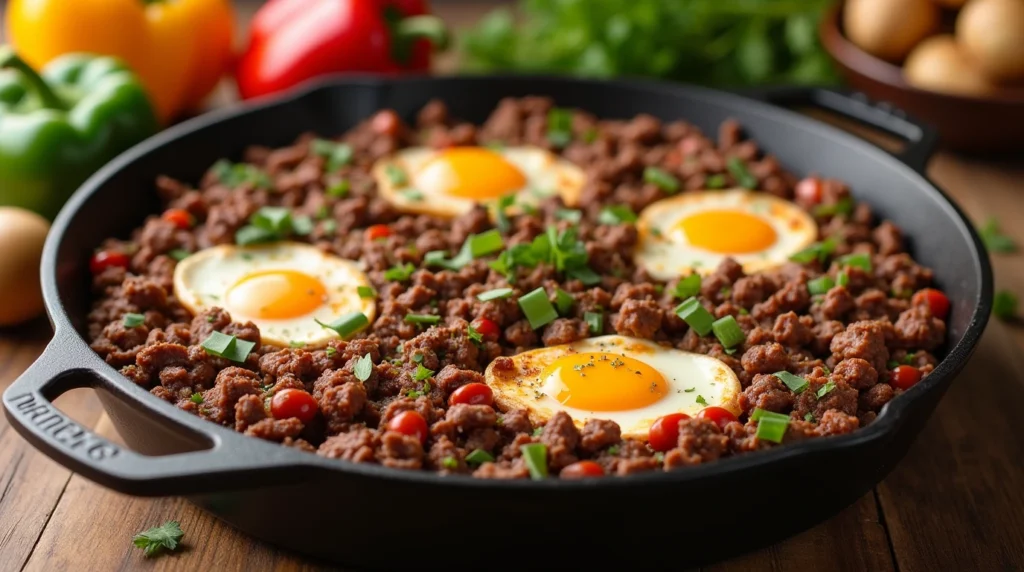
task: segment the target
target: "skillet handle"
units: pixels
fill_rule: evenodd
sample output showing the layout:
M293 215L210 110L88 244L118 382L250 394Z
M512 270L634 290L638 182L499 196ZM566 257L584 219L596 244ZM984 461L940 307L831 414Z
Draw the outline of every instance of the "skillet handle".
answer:
M911 118L902 110L884 102L873 102L863 93L811 87L783 86L753 89L742 94L776 105L786 107L808 106L817 107L856 121L897 137L905 142L905 149L892 154L918 172L923 172L938 143L938 131L931 126Z
M142 455L112 442L73 421L55 407L51 401L70 389L85 387L106 387L106 382L97 374L75 363L74 352L66 350L65 337L57 334L34 364L3 393L4 411L13 428L43 453L72 470L102 485L123 493L142 496L186 495L211 492L239 486L258 486L280 481L278 454L247 451L251 438L231 439L227 444L212 430L216 427L201 419L188 429L201 435L213 446L205 450L161 456Z

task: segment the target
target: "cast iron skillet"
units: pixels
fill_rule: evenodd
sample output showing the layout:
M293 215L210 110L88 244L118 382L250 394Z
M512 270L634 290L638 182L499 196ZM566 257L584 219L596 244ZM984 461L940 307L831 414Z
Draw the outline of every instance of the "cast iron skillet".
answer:
M761 101L701 88L637 81L606 82L548 78L476 77L470 78L350 79L317 84L288 97L206 115L172 128L123 154L85 183L59 215L46 243L42 266L43 292L56 335L38 361L4 393L3 401L10 423L35 446L70 469L113 489L135 495L184 495L250 535L321 558L360 567L443 566L448 568L658 564L697 565L778 541L841 510L878 483L902 456L977 343L991 310L991 271L981 243L962 213L921 174L934 142L934 133L892 110L832 92L812 89L771 91L760 97L778 103L821 106L908 140L907 150L895 156L844 132ZM685 118L712 134L726 117L739 118L749 135L796 173L818 172L850 182L856 195L903 228L918 261L935 269L937 281L952 301L948 354L931 376L888 405L873 424L848 436L813 440L673 472L577 482L492 481L395 470L325 459L242 435L181 411L123 378L88 347L82 335L90 301L88 258L105 237L126 235L159 207L152 183L159 173L194 182L218 157L238 158L247 144L287 145L303 130L337 135L380 108L394 108L408 120L432 97L444 100L455 115L480 123L504 96L551 95L559 105L580 107L606 118L628 118L643 111L667 120ZM52 400L69 388L93 387L129 449L113 444L70 420L52 406Z

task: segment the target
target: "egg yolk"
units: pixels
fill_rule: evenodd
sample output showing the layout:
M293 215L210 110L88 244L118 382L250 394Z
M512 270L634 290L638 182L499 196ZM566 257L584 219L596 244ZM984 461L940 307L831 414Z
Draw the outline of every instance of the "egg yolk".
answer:
M687 217L676 223L685 234L689 242L693 245L713 252L725 254L742 254L762 251L773 245L777 239L777 235L773 227L759 217L744 212L729 210L707 210Z
M476 147L454 147L441 152L434 158L428 161L416 175L415 186L424 192L480 200L495 199L523 188L527 181L522 172L498 153L488 149Z
M308 314L320 307L327 298L325 286L317 278L301 272L292 270L269 270L246 275L227 291L226 305L230 313L238 313L247 317L263 319L286 319L298 317Z
M544 380L556 375L563 388L555 398L563 405L590 411L621 411L641 408L661 400L668 393L668 384L662 375L648 364L633 358L606 352L590 352L569 355L558 359L548 366L543 373Z

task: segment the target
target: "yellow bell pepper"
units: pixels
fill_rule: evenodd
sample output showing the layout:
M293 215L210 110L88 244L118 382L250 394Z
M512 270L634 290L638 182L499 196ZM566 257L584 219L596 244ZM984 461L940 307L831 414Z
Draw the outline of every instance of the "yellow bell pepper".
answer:
M234 14L229 0L14 0L10 0L6 12L7 36L23 59L38 70L56 57L69 52L86 52L116 56L130 66L141 79L154 104L160 119L165 123L179 114L194 108L211 92L232 61Z

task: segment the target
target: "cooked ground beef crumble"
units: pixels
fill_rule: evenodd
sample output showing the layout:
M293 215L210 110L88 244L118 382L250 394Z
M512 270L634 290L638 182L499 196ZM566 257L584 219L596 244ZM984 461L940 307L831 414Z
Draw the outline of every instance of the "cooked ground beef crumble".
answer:
M551 476L578 460L594 460L608 475L675 469L777 444L757 437L757 422L748 419L755 408L791 416L782 443L850 432L872 421L883 405L903 392L890 383L895 361L928 375L938 361L933 353L945 340L945 323L916 292L931 285L932 273L905 254L899 229L888 221L876 222L868 205L850 202L849 189L840 181L814 178L814 193L793 192L799 181L744 136L736 121L723 122L715 141L683 121L665 123L644 114L627 121L601 120L579 110L572 114L573 141L560 150L547 137L550 98L504 99L482 127L457 121L438 100L422 108L415 127L407 126L391 111L382 111L339 138L355 151L351 163L327 173L324 156L311 150L312 134L283 149L249 148L243 159L266 175L269 185L243 179L228 187L212 169L196 187L163 176L155 184L167 208L188 211L196 223L188 229L155 215L127 240L109 239L100 250L129 255L128 268L110 264L94 275L95 302L87 326L93 349L135 383L182 409L249 435L331 458L488 478L528 478L522 445L544 443ZM535 428L524 410L498 411L487 405L447 405L453 390L480 381L488 364L527 349L569 343L590 336L584 315L593 310L605 311L604 333L639 337L715 357L734 370L743 386L740 421L723 424L697 418L680 421L677 446L658 455L643 442L622 439L614 421L590 420L580 432L564 412ZM730 258L703 279L699 299L715 318L732 315L747 337L741 345L727 352L713 335L699 337L675 312L674 283L659 283L635 266L630 255L638 236L633 224L598 224L602 206L621 203L637 211L668 194L657 185L644 182L643 169L654 165L677 177L685 191L706 188L710 176L732 188L740 182L727 163L733 157L743 162L759 190L791 200L816 215L820 238L835 239L835 256L859 252L870 256L871 268L845 267L847 283L812 297L807 282L823 275L838 277L837 263L793 263L749 276ZM560 199L547 199L537 213L513 216L504 244L527 244L551 225L576 228L601 283L590 288L544 264L518 270L513 282L476 259L459 270L429 270L422 264L424 253L440 249L455 254L469 235L493 228L483 207L452 220L400 213L378 196L369 170L375 160L406 146L476 145L495 142L551 148L586 172L578 223L559 218ZM305 240L340 257L362 261L378 295L378 317L353 339L312 350L261 345L257 326L236 322L223 310L213 309L194 316L176 302L171 282L178 255L229 242L257 209L269 205L286 207L317 222ZM509 286L519 295L543 286L553 301L557 287L571 294L574 304L567 314L534 331L514 298L479 301L478 293ZM319 410L308 424L295 417L275 419L268 410L269 398L288 387L310 393ZM209 354L200 344L215 330L257 344L243 364ZM389 421L405 411L415 411L430 425L427 441L385 429ZM499 327L478 341L469 335L469 322L486 317ZM773 373L785 370L805 378L809 387L796 394ZM385 270L409 262L417 268L406 282L385 279ZM425 327L402 320L407 313L439 313L440 324ZM374 365L364 382L355 376L356 361L368 354ZM436 372L427 388L413 376L420 365ZM386 223L391 234L372 240L364 229ZM479 448L495 460L481 463L465 457ZM350 185L343 197L326 191L343 179ZM125 314L143 314L141 325L126 327Z

